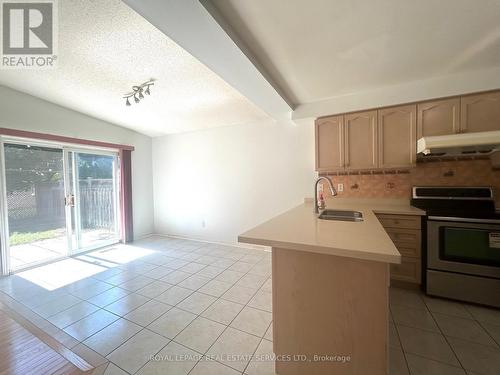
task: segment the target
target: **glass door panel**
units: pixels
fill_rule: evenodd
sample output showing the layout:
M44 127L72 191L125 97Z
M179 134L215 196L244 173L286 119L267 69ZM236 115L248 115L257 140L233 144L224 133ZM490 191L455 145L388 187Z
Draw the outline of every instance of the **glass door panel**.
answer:
M441 244L441 257L446 260L450 260L460 262L496 266L500 265L500 250L492 244L491 238L491 234L500 235L500 228L494 229L471 228L459 227L448 227L444 226L441 229L442 246Z
M103 154L88 152L72 152L73 162L70 168L75 205L73 212L74 217L73 234L76 244L73 253L115 242L119 240L117 205L117 156L113 154Z
M0 221L6 238L5 248L2 252L2 261L8 259L8 271L16 271L87 250L108 245L119 241L118 170L118 153L100 151L76 149L41 143L19 143L13 140L3 142L4 180L5 184L3 217ZM4 223L8 228L3 228Z
M65 256L68 248L66 227L64 175L63 170L63 150L59 148L42 147L38 146L4 143L5 177L10 257L10 270L17 270Z

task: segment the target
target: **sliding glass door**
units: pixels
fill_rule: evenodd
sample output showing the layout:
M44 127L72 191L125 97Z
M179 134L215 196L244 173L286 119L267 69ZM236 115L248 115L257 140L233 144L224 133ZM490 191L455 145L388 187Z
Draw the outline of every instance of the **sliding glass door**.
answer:
M68 175L69 184L71 188L68 198L72 226L71 247L73 253L104 245L108 243L118 241L119 237L118 223L117 184L117 155L103 153L68 151L68 158L69 162Z
M10 268L14 270L65 256L67 252L67 229L64 201L64 192L63 149L6 143L4 147L4 169L8 230L8 242L10 253Z
M98 150L69 148L61 146L44 145L3 141L3 196L4 206L2 219L6 241L3 241L3 259L8 258L9 271L15 271L95 248L118 242L119 238L118 180L118 153Z

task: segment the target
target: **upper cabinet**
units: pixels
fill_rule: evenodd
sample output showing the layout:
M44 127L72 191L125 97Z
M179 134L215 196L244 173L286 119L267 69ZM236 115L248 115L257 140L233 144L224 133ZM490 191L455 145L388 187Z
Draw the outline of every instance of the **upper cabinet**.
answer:
M344 116L340 115L341 116L334 116L318 119L315 124L316 154L316 171L332 171L339 170L344 168L344 145L343 141L344 135L344 126L343 122Z
M446 135L460 132L460 98L453 98L451 99L439 100L420 103L417 106L418 113L417 116L417 138L428 136Z
M500 92L493 92L476 95L464 96L461 99L461 130L468 133L477 132L500 130Z
M347 170L369 170L379 168L406 168L414 166L416 155L416 143L415 139L416 129L416 105L389 108L377 111L366 111L317 119L315 123L316 151L316 170L320 172L335 172Z
M331 116L317 119L315 124L316 148L316 170L320 172L331 172L399 168L408 168L416 166L416 140L422 137L500 130L500 91L429 101L374 110Z
M377 136L377 111L367 111L365 112L359 112L345 115L345 165L347 169L372 169L378 167Z
M378 136L379 168L399 168L413 166L416 162L416 105L405 105L378 110Z

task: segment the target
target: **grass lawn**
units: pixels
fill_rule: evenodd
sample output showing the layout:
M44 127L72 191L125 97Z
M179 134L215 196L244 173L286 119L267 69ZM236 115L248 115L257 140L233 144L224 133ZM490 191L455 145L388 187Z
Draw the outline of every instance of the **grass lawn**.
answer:
M42 240L49 239L57 237L57 232L54 230L46 230L48 231L34 232L15 232L10 235L9 241L11 246L26 244Z

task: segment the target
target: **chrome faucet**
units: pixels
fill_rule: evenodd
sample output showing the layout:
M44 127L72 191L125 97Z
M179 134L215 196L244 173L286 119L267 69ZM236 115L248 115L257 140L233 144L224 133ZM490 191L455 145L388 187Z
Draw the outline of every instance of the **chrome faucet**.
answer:
M319 182L323 179L327 181L329 185L329 186L332 196L336 196L337 192L334 187L332 181L329 177L323 176L322 176L317 179L315 183L314 194L314 213L319 214L318 195L318 186Z

